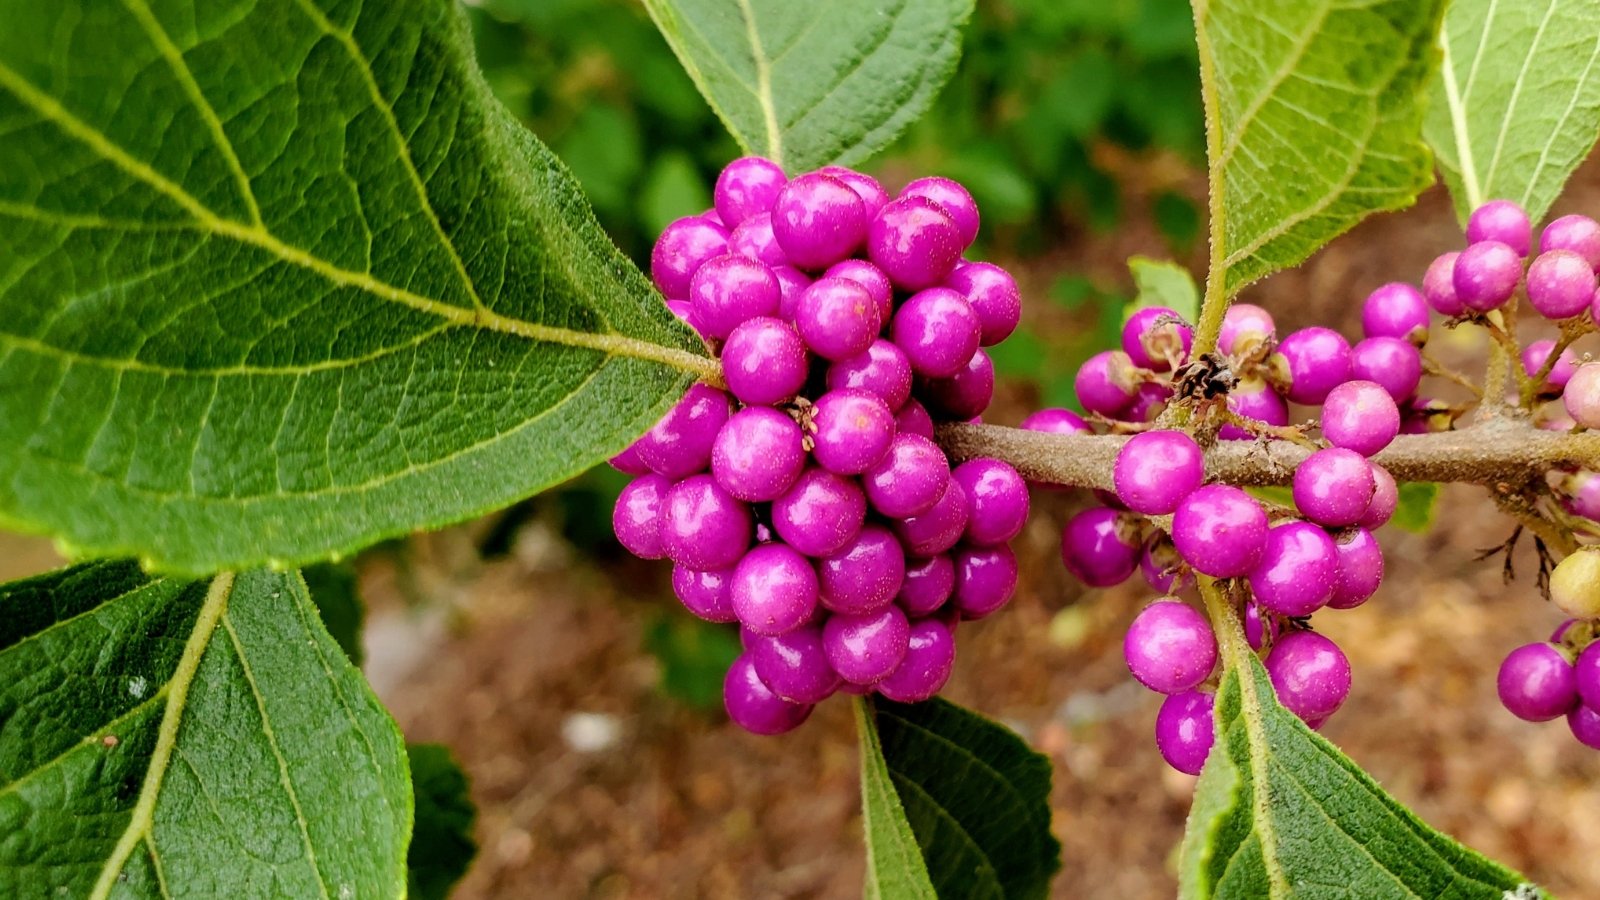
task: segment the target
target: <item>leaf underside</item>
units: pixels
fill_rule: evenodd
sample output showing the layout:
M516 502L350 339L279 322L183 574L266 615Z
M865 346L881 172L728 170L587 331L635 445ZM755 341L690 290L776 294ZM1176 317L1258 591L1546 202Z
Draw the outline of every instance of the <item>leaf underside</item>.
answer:
M127 0L0 1L0 346L0 521L58 535L69 553L141 556L149 566L186 573L328 558L396 534L462 519L506 504L590 466L641 433L710 361L641 275L602 234L567 170L491 98L473 63L464 15L451 0Z
M412 805L405 754L395 725L320 623L299 574L247 573L194 582L150 578L131 561L93 563L0 587L0 847L0 897L395 897L403 890Z

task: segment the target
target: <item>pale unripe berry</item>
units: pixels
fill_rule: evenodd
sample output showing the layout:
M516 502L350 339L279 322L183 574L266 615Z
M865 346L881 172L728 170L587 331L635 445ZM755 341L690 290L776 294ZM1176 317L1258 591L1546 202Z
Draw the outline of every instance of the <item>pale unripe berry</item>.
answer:
M1582 550L1570 555L1559 563L1551 573L1549 586L1551 599L1564 613L1575 618L1600 618L1600 551Z

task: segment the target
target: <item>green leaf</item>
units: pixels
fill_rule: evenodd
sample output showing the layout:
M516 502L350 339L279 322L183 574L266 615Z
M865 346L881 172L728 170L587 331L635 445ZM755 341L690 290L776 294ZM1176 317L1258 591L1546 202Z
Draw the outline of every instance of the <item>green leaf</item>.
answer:
M1031 750L1014 732L961 707L936 699L911 706L875 700L868 718L865 703L859 705L863 764L863 791L868 825L869 893L884 897L929 896L972 898L1023 898L1048 896L1050 880L1060 867L1061 846L1050 830L1051 767L1047 758ZM907 848L905 826L915 838L916 848Z
M1387 794L1346 756L1278 704L1265 671L1233 621L1225 624L1236 634L1219 636L1230 664L1218 690L1216 712L1217 742L1200 776L1180 855L1180 896L1189 900L1224 898L1358 897L1367 900L1414 898L1489 898L1542 896L1515 873L1479 855L1431 828Z
M412 807L407 765L397 728L321 624L300 575L254 571L196 582L151 578L130 561L93 563L0 587L0 835L0 897L389 897L403 892Z
M1135 255L1127 261L1135 284L1136 295L1128 311L1155 306L1171 308L1189 322L1194 322L1198 314L1199 304L1199 293L1193 278L1187 269L1175 263Z
M359 593L358 577L354 565L344 562L311 565L301 572L326 629L358 669L363 663L364 656L362 637L365 609Z
M686 615L664 613L649 624L644 635L645 649L656 658L660 671L660 687L664 693L692 707L709 710L721 708L724 676L741 651L737 630Z
M453 885L465 874L478 849L472 835L477 810L470 797L468 778L447 747L437 744L407 744L407 749L416 804L414 832L407 859L409 897L419 900L446 900Z
M1221 279L1226 295L1277 269L1292 266L1372 212L1406 207L1433 180L1429 152L1420 138L1424 100L1437 55L1432 46L1444 0L1290 0L1270 4L1245 0L1198 0L1195 4L1203 89L1207 113L1212 223L1212 279Z
M1440 491L1440 484L1428 482L1407 482L1398 485L1398 504L1390 523L1401 529L1415 533L1426 533L1433 523Z
M491 98L474 66L464 16L450 0L411 0L358 4L320 0L129 0L125 3L0 1L0 308L0 518L56 535L78 555L140 555L150 567L191 573L329 558L398 534L474 516L528 495L620 450L714 363L595 223L568 171Z
M1536 223L1546 214L1566 180L1594 147L1600 126L1600 7L1590 0L1453 0L1440 30L1444 61L1433 85L1424 133L1435 152L1462 223L1474 207L1489 199L1511 199L1522 205Z
M973 11L973 0L822 0L806 4L782 0L644 0L647 9L704 96L745 151L770 158L794 174L832 163L855 164L882 148L925 111L953 71L959 54L961 29Z

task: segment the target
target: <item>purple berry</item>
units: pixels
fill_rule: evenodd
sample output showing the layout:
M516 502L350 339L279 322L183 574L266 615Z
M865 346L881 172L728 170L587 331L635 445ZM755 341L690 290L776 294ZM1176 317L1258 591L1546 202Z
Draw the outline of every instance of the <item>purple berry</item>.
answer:
M1088 434L1093 432L1090 426L1076 413L1064 408L1046 408L1032 413L1021 422L1019 427L1026 430L1058 434Z
M1579 655L1574 666L1575 686L1582 703L1593 709L1600 709L1600 642L1589 644Z
M950 481L950 467L942 450L929 439L913 433L900 433L895 436L886 454L863 474L862 483L867 498L873 509L890 519L902 519L927 513L944 494Z
M1339 385L1329 393L1323 406L1321 424L1324 436L1333 446L1351 449L1365 456L1372 456L1388 445L1398 433L1400 422L1399 410L1395 401L1383 387L1371 381L1355 380Z
M1390 337L1376 337L1358 342L1351 350L1351 378L1379 384L1397 403L1408 399L1415 394L1423 373L1422 356L1416 345L1408 341Z
M954 569L953 604L963 619L980 619L1003 607L1014 594L1018 579L1018 566L1014 553L1006 545L984 548L961 546L953 555Z
M830 360L842 360L866 352L880 332L879 309L869 292L854 280L824 277L814 282L800 295L794 312L797 329L809 348L818 355Z
M633 445L638 458L654 471L672 480L678 480L705 470L710 464L712 449L720 430L730 418L730 403L726 393L702 384L694 384L674 407Z
M955 566L950 556L942 554L928 558L907 560L904 579L896 601L909 616L914 619L929 615L940 609L951 596L955 582Z
M1235 414L1271 426L1281 427L1288 424L1289 416L1288 407L1280 394L1262 378L1252 375L1243 378L1227 395L1226 403L1229 410ZM1219 437L1224 440L1253 440L1254 435L1242 428L1228 423L1219 430Z
M608 464L613 468L622 473L635 476L647 474L651 472L650 468L639 458L635 444L630 446L608 460Z
M878 309L880 325L889 321L893 312L893 287L887 276L868 261L860 259L845 259L829 267L822 278L842 278L856 283L868 292Z
M1253 304L1235 303L1226 310L1217 343L1218 348L1223 354L1231 356L1241 354L1251 348L1275 337L1275 323L1271 315L1264 309Z
M811 705L825 700L838 689L841 680L828 663L820 626L805 626L781 635L751 635L746 648L746 654L760 679L776 695L790 702Z
M1508 200L1491 200L1479 206L1470 214L1466 230L1466 238L1470 246L1485 242L1499 242L1506 245L1520 258L1528 255L1531 236L1531 227L1528 215L1518 204Z
M1190 690L1208 678L1216 664L1218 653L1216 641L1209 624L1201 613L1178 600L1166 599L1149 604L1137 615L1127 631L1123 644L1125 661L1136 680L1152 690L1166 694L1174 694Z
M932 440L934 436L934 427L931 417L925 407L916 400L908 400L899 410L896 414L896 425L898 433L907 434L915 434Z
M1588 471L1579 471L1563 475L1555 488L1566 496L1565 505L1571 512L1594 521L1600 521L1600 476Z
M731 230L727 244L727 251L755 259L773 268L790 266L791 262L774 236L772 216L766 212L751 216Z
M981 325L980 345L990 346L1000 343L1014 331L1021 319L1021 299L1019 290L1013 277L998 265L986 262L975 262L958 266L945 281L944 285L962 294L978 315Z
M916 374L936 378L951 377L967 365L979 346L981 324L975 311L960 294L947 288L929 288L912 295L897 311L890 325L891 339L904 352Z
M1199 775L1215 741L1213 712L1215 697L1213 693L1192 690L1168 696L1163 702L1157 716L1155 733L1158 749L1168 764L1178 771L1191 775Z
M1073 516L1064 526L1061 550L1064 565L1071 574L1091 587L1109 587L1125 581L1133 572L1138 564L1141 550L1137 529L1116 510L1105 507L1092 507Z
M1306 616L1327 604L1332 596L1338 571L1338 555L1334 542L1320 527L1304 521L1289 521L1270 528L1261 560L1249 576L1249 583L1257 603L1264 609L1289 617Z
M1581 743L1591 748L1600 749L1600 712L1581 704L1572 709L1567 715L1569 728L1576 739Z
M1074 386L1078 400L1086 410L1111 418L1116 418L1127 410L1135 400L1137 387L1140 382L1138 371L1127 354L1121 351L1101 351L1085 361L1075 375Z
M932 176L917 179L907 184L900 194L900 198L922 197L933 202L950 217L956 227L959 239L963 247L969 246L975 238L979 228L980 220L978 208L970 194L960 183L947 178Z
M850 186L862 200L866 214L869 219L877 214L889 200L888 194L875 178L855 170L840 166L830 165L820 168L818 172L831 176Z
M804 384L808 374L809 359L804 342L792 326L777 318L761 317L746 321L735 328L722 348L721 359L729 390L742 402L753 405L775 405L792 399Z
M813 458L825 469L843 475L855 475L869 470L884 458L896 433L894 415L882 399L870 393L855 391L829 391L816 402L813 412Z
M1140 554L1139 565L1141 573L1152 589L1162 594L1175 594L1194 587L1195 580L1166 535L1158 533L1145 542Z
M696 570L715 570L733 567L744 555L753 537L754 521L749 507L733 497L717 484L711 475L694 475L674 485L662 496L660 527L661 545L667 556L677 563Z
M1207 485L1196 490L1181 502L1174 515L1172 534L1175 546L1184 559L1197 571L1215 578L1231 578L1245 575L1258 564L1264 550L1268 529L1267 517L1259 504L1241 489L1228 485Z
M1579 366L1570 378L1563 392L1563 402L1567 412L1577 424L1590 429L1600 428L1600 364L1590 363Z
M891 673L876 684L877 691L890 700L902 703L916 703L932 698L943 688L953 669L955 654L954 636L948 627L936 619L925 619L910 623L907 649L903 660Z
M1539 313L1549 319L1558 320L1579 315L1589 308L1598 286L1594 267L1581 254L1568 250L1551 250L1542 253L1533 260L1526 273L1526 290L1529 301Z
M719 340L725 339L738 324L756 316L775 316L779 311L780 288L777 277L767 265L753 259L735 254L725 254L708 261L696 271L690 282L689 299L692 304L694 325L703 336Z
M945 552L956 544L965 529L967 516L967 503L964 490L953 479L933 506L925 513L896 521L893 527L909 555L925 557Z
M1399 501L1398 486L1386 468L1376 464L1370 464L1374 483L1374 492L1366 510L1356 524L1368 530L1376 530L1388 522L1397 510Z
M1276 640L1278 629L1277 619L1269 613L1263 613L1255 602L1247 602L1244 606L1242 621L1243 630L1247 641L1252 649L1259 650Z
M1507 655L1498 672L1497 689L1502 703L1513 715L1528 721L1547 721L1568 713L1578 702L1576 673L1572 664L1557 646L1546 643L1532 643L1517 648Z
M1457 294L1454 284L1454 271L1460 252L1448 252L1436 258L1427 269L1423 282L1423 294L1429 306L1436 312L1449 319L1463 315L1467 308Z
M1555 250L1567 250L1578 253L1593 267L1600 267L1600 223L1584 215L1567 215L1550 222L1541 234L1540 249L1543 253Z
M866 499L855 480L813 467L803 472L792 488L772 504L772 526L782 540L806 556L821 558L837 552L851 542L861 530L866 515Z
M1121 421L1144 423L1154 422L1158 418L1173 394L1172 388L1166 384L1157 382L1146 382L1137 386L1133 403L1118 417Z
M658 289L669 299L684 299L688 294L692 276L705 262L728 251L730 238L728 230L699 216L688 216L674 221L665 228L653 248L651 259L651 276Z
M1135 366L1158 372L1167 371L1187 359L1192 342L1192 329L1175 310L1160 306L1139 308L1128 319L1121 332L1121 347Z
M866 238L867 215L865 205L861 198L849 185L829 175L814 172L793 178L779 193L772 208L772 228L775 239L793 265L803 270L824 269L853 254Z
M963 538L969 544L982 547L1004 544L1021 532L1029 511L1029 497L1025 482L1011 465L999 459L977 458L960 464L952 470L952 478L966 494L968 516Z
M789 489L804 469L806 460L802 430L787 413L770 407L751 406L733 415L717 435L711 457L711 470L718 483L735 498L749 502L765 502L775 500Z
M1430 320L1429 306L1422 293L1409 284L1393 282L1381 286L1370 293L1363 304L1362 315L1363 334L1368 338L1393 337L1421 346L1426 341Z
M823 625L824 648L831 666L844 680L856 684L875 684L893 672L905 658L909 645L910 628L906 615L897 607L892 605L867 615L836 614L828 618Z
M675 594L689 611L703 620L719 623L730 623L738 620L732 605L732 570L714 570L710 571L692 570L680 565L673 565L671 581Z
M730 719L745 730L760 735L776 735L792 730L804 722L814 708L809 705L793 703L778 696L761 679L756 671L748 653L737 658L729 669L724 682L724 703Z
M1569 348L1564 349L1546 377L1540 390L1545 393L1555 393L1565 388L1578 364L1576 354ZM1545 339L1532 342L1525 347L1521 355L1521 361L1525 372L1530 379L1536 376L1546 363L1555 346L1555 340Z
M620 543L632 554L643 559L657 559L665 556L660 534L663 498L672 486L671 481L659 475L647 474L634 479L620 493L613 510L613 529Z
M1311 631L1294 631L1280 636L1266 658L1264 665L1282 705L1307 723L1319 722L1334 714L1348 696L1351 684L1351 669L1347 658L1334 642Z
M908 291L918 291L939 284L953 271L965 247L955 222L940 206L924 197L907 197L887 203L870 221L867 240L868 258L886 274L898 289Z
M870 392L877 395L893 410L899 410L911 396L912 376L910 365L903 352L889 340L877 339L861 354L836 362L829 366L827 374L827 385L830 390L852 389Z
M731 600L734 611L740 622L756 634L775 635L790 632L811 620L819 601L819 578L810 561L792 548L782 543L774 542L757 546L745 554L734 569L731 584Z
M1376 487L1371 464L1358 452L1340 448L1328 448L1311 453L1294 471L1292 489L1295 505L1304 516L1321 525L1335 527L1350 525L1359 521L1371 504Z
M750 216L770 212L787 179L780 166L764 158L752 156L732 160L721 172L716 182L713 194L716 211L723 223L730 227L737 226Z
M792 266L782 264L768 266L778 281L780 296L777 317L793 322L799 298L804 291L812 282L811 278Z
M1456 296L1467 309L1482 313L1497 308L1510 299L1523 273L1521 256L1510 246L1499 241L1487 240L1469 245L1456 259L1452 275L1452 281Z
M834 554L821 559L818 564L822 603L829 611L859 615L874 612L893 602L903 583L906 563L904 551L889 529L875 524L866 524L855 538Z
M918 393L924 403L943 418L959 421L965 421L980 415L988 406L993 396L995 377L993 364L988 354L979 348L965 367L948 378L923 379L920 383Z
M1314 405L1322 403L1331 390L1349 379L1351 348L1343 336L1328 328L1312 327L1293 332L1282 339L1273 355L1274 364L1286 375L1287 399L1295 403Z
M1177 431L1150 431L1133 436L1119 451L1114 466L1113 481L1118 498L1129 510L1148 515L1165 515L1174 512L1181 501L1201 485L1204 478L1204 456L1198 445L1187 434Z

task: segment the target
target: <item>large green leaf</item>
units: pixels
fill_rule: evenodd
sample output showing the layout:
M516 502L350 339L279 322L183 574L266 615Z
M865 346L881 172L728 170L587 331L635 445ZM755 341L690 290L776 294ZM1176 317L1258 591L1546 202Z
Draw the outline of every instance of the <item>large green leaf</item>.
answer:
M0 518L59 535L71 552L141 556L151 565L188 572L322 559L389 536L482 513L584 469L644 431L696 374L714 365L597 226L565 168L491 99L473 65L464 18L451 0L128 0L0 1L0 400Z
M961 29L972 12L973 0L825 0L803 3L786 0L644 0L647 9L691 76L744 150L765 156L798 173L832 163L854 164L882 148L926 110L955 67L959 53Z
M1050 830L1051 765L1009 729L954 704L937 699L910 706L877 700L860 719L869 857L868 891L883 897L930 896L927 886L939 897L984 898L1047 897L1051 878L1060 867L1061 846Z
M85 565L0 587L0 862L0 897L391 897L403 891L412 806L407 763L398 730L320 623L300 575L256 571L195 582L150 578L129 561Z
M1207 109L1212 228L1212 279L1219 279L1227 294L1269 273L1298 263L1371 212L1407 206L1432 180L1430 155L1420 136L1426 87L1437 60L1433 42L1444 0L1195 0L1203 89Z
M1445 59L1434 84L1425 130L1451 191L1457 213L1463 222L1474 207L1489 199L1512 199L1524 206L1535 221L1541 219L1574 169L1586 158L1600 136L1600 5L1590 0L1453 0L1439 33Z
M407 857L409 897L415 900L446 900L453 886L466 872L478 849L472 835L477 810L470 797L467 776L445 746L437 744L409 744L407 748L416 802L414 835Z
M1135 309L1158 306L1172 309L1189 322L1195 321L1199 310L1199 292L1192 276L1187 269L1173 262L1135 255L1127 262L1135 285L1136 297L1127 307L1129 314Z

